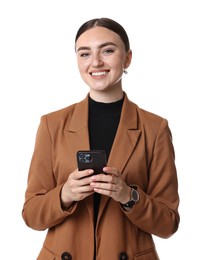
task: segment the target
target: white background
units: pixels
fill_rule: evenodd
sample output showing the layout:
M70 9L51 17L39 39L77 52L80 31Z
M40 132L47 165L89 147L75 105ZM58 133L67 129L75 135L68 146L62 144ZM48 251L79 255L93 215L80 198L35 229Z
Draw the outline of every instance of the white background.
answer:
M143 108L167 118L172 132L176 155L176 163L178 172L180 197L181 201L179 210L181 218L179 230L170 239L162 239L155 237L156 246L161 260L202 260L207 259L206 247L207 217L206 161L207 133L206 119L207 55L207 8L205 0L160 0L120 1L110 0L101 1L39 0L2 0L0 4L0 157L1 174L0 201L1 211L0 215L1 225L1 260L3 255L22 260L36 259L43 242L45 232L35 231L27 227L23 221L21 214L26 186L28 170L33 150L36 132L41 115L67 106L84 98L88 91L88 87L80 79L77 68L74 50L74 39L77 30L82 23L89 19L105 16L116 20L124 26L128 33L133 53L133 61L128 71L128 75L124 75L123 82L124 88L130 99Z

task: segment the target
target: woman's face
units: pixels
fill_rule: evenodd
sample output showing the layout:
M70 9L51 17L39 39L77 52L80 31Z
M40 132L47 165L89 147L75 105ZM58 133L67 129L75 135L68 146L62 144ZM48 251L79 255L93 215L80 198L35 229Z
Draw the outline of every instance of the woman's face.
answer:
M116 88L121 89L121 79L124 69L128 67L131 61L131 51L126 52L124 44L119 35L110 30L106 28L97 26L86 31L79 37L76 43L76 50L78 66L82 78L90 87L90 91L94 92L109 92Z

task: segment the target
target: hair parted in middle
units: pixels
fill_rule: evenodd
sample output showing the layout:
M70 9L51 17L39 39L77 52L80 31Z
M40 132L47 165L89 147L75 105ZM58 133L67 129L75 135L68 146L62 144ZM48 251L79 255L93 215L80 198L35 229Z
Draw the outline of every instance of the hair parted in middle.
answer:
M75 43L82 34L86 31L94 27L98 26L106 28L114 32L119 35L123 42L124 43L126 52L130 50L130 45L128 36L124 28L117 22L109 18L97 18L89 20L81 25L77 32L75 39Z

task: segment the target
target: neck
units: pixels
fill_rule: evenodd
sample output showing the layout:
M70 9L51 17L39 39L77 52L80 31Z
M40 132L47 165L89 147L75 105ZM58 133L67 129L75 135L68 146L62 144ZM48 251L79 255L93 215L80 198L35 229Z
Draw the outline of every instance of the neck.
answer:
M95 101L105 103L110 103L115 102L122 99L124 94L122 88L119 88L121 89L111 91L107 90L100 91L92 90L91 88L90 93L90 97Z

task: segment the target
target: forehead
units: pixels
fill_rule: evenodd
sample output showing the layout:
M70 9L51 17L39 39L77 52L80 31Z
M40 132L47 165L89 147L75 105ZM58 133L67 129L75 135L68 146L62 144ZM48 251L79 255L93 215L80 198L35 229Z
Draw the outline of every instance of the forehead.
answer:
M124 44L122 40L119 35L112 31L104 27L97 26L88 30L81 34L76 43L76 49L82 46L94 46L102 44L106 42L111 42L118 46L124 47Z

